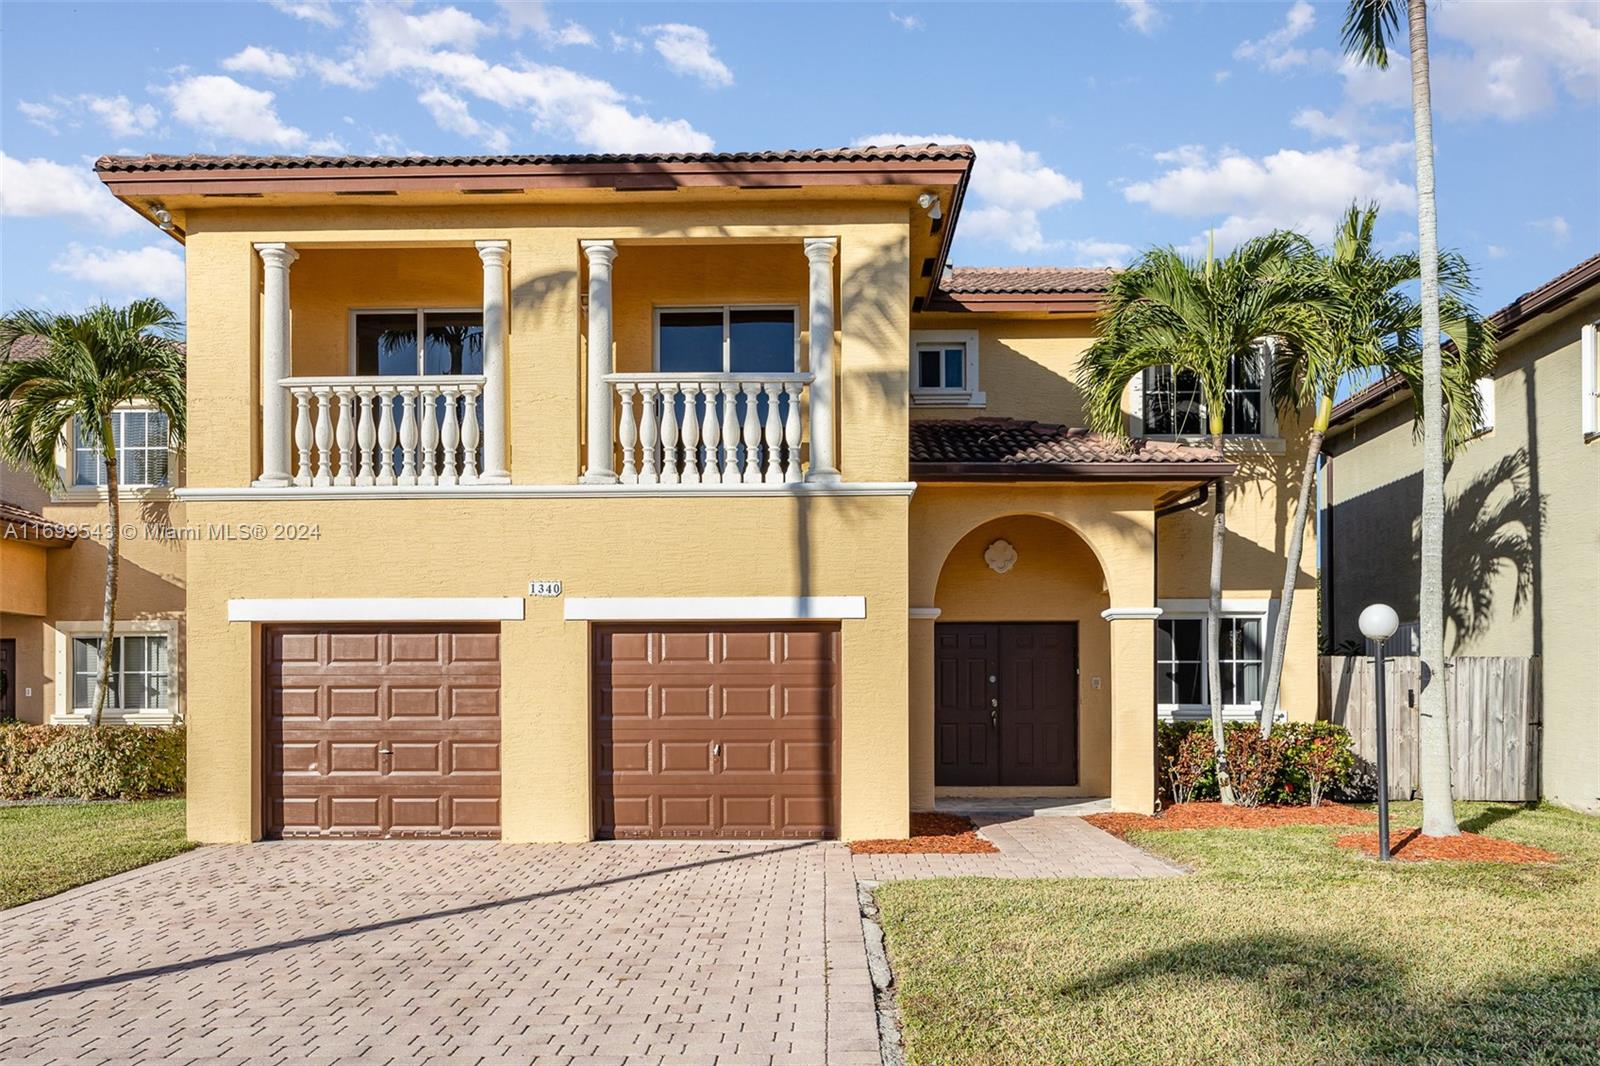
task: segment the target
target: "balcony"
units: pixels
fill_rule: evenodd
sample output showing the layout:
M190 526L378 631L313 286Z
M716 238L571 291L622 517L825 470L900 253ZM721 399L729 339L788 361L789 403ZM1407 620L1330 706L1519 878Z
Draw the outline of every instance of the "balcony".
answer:
M641 373L605 375L603 381L616 396L620 483L650 485L720 485L792 484L804 481L801 410L803 395L813 376L799 373L762 375Z
M293 402L295 459L291 482L296 487L386 486L445 486L478 484L482 467L480 422L486 378L480 375L369 376L283 378L279 383Z

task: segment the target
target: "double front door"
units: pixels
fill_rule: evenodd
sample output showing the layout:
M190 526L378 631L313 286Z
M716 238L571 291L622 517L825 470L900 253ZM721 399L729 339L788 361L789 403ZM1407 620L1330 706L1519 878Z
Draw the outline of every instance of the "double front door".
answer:
M1074 786L1078 779L1077 633L1075 622L1054 623L948 623L936 625L936 785L946 786Z

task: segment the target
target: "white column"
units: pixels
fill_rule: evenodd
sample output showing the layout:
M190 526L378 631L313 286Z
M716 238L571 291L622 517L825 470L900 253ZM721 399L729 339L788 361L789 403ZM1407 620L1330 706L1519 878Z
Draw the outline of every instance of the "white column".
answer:
M813 375L810 403L811 446L808 481L835 482L840 480L834 453L834 359L833 342L835 323L834 282L833 263L837 253L837 238L806 238L804 248L809 264L809 336L810 370Z
M506 296L506 273L509 242L501 240L475 242L483 267L483 370L486 380L484 388L483 447L483 470L477 479L481 483L507 484L511 479L506 467L506 381L505 348L507 319Z
M612 468L613 454L612 391L605 378L612 371L613 326L612 317L612 264L618 251L611 240L589 240L581 242L589 270L588 301L588 379L587 464L581 480L589 484L615 484L618 479Z
M284 243L259 243L254 245L264 264L261 346L261 403L262 463L261 474L254 484L259 486L284 487L291 484L287 455L288 441L286 390L278 383L290 373L290 303L289 268L297 258L296 250Z

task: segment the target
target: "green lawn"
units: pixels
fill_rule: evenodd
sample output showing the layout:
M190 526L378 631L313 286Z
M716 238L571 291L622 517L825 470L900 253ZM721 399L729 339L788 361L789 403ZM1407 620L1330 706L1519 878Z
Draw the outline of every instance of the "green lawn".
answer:
M1192 876L1159 881L1013 881L966 879L891 883L878 890L911 1063L1198 1063L1202 1064L1600 1062L1600 819L1555 809L1462 804L1463 827L1548 849L1568 858L1559 865L1515 867L1484 864L1381 864L1333 846L1334 828L1157 832L1136 836L1138 845L1195 868ZM1417 825L1420 805L1398 804L1394 823Z
M179 798L138 801L0 808L0 909L11 907L175 855L192 847L185 839L184 800Z

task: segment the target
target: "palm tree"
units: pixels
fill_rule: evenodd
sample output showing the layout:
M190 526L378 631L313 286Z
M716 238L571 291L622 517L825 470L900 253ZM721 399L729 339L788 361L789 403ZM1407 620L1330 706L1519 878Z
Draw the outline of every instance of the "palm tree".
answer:
M1345 52L1382 69L1387 67L1389 41L1398 31L1403 10L1409 34L1416 172L1422 335L1421 381L1423 456L1422 464L1420 614L1422 673L1419 742L1419 781L1423 794L1422 835L1451 836L1460 833L1454 816L1450 774L1451 759L1444 680L1444 592L1442 559L1444 514L1444 420L1440 341L1441 319L1426 0L1348 0L1342 38Z
M1245 242L1219 262L1209 248L1203 261L1188 260L1172 248L1152 248L1111 282L1100 337L1087 352L1078 375L1090 428L1118 436L1127 434L1122 401L1129 382L1149 369L1167 367L1193 385L1204 410L1211 442L1220 452L1226 430L1226 394L1230 373L1237 364L1263 359L1262 344L1269 339L1280 356L1291 359L1316 326L1312 289L1304 282L1305 260L1311 255L1308 243L1296 234L1277 232ZM1210 585L1207 619L1207 670L1211 723L1220 789L1224 803L1233 803L1225 747L1219 649L1226 488L1220 481L1214 485Z
M1335 235L1331 252L1315 261L1323 330L1302 348L1300 360L1278 362L1274 391L1281 402L1315 409L1286 556L1281 606L1269 647L1261 725L1263 736L1271 731L1286 656L1295 581L1303 553L1303 536L1310 506L1310 492L1338 385L1353 373L1377 371L1406 381L1421 419L1421 308L1404 290L1421 276L1418 254L1382 255L1373 246L1379 210L1376 205L1350 205ZM1474 383L1492 363L1492 341L1485 324L1466 300L1473 288L1470 268L1460 255L1446 252L1437 261L1446 331L1453 342L1442 376L1447 398L1447 443L1453 450L1476 431L1480 402Z
M0 316L0 455L51 490L62 487L55 452L73 426L103 454L108 512L108 538L98 676L90 724L100 725L109 688L114 648L114 617L120 549L120 514L117 452L113 429L113 411L130 403L148 403L167 418L173 445L181 445L185 431L184 356L175 339L180 325L173 311L158 299L140 299L123 308L100 304L80 314L57 314L25 309Z

